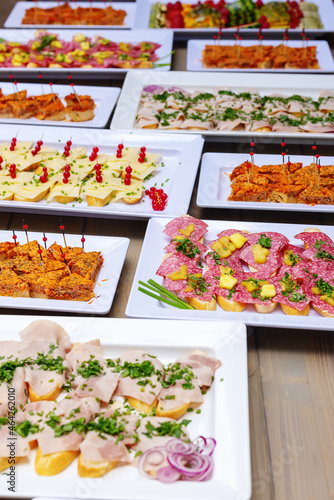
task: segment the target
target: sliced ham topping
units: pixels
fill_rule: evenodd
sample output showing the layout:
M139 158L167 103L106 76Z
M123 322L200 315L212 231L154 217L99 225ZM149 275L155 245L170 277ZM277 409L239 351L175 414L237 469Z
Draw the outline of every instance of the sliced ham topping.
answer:
M103 370L101 374L96 376L90 376L87 378L79 374L75 374L75 377L73 383L76 388L75 392L75 396L80 397L94 397L106 403L109 403L115 391L120 379L120 373L114 373L112 368L108 368L105 363L101 363L102 369Z
M66 417L66 418L71 417L78 419L79 418L84 418L86 423L87 422L95 418L95 417L100 411L100 405L95 397L78 397L74 394L69 395L71 396L67 396L58 403L56 412L58 415L62 415Z
M55 358L59 355L64 360L66 356L65 351L60 345L58 346L46 339L39 339L41 340L28 341L30 342L23 341L20 346L19 353L19 359L23 359L30 358L33 360L37 359L38 354L42 354L47 355L51 352L52 357Z
M57 437L55 437L54 429L47 425L45 425L44 429L36 435L37 440L42 454L45 455L52 453L55 453L68 450L71 451L79 451L79 446L83 439L83 435L79 433L74 430L67 434ZM67 424L68 422L62 422Z
M103 360L103 351L99 340L94 340L82 344L78 344L74 345L72 350L68 353L66 358L73 370L74 370L85 361L89 360L92 357L99 360Z
M48 340L54 344L58 343L66 352L70 351L72 345L69 337L66 331L60 325L55 322L48 320L36 320L28 325L26 328L19 333L22 341L26 343L37 340Z
M55 371L46 371L42 370L35 365L30 366L25 366L25 382L28 383L33 392L41 396L43 396L55 389L63 386L65 382L65 372L61 374Z
M221 361L215 358L202 354L193 353L186 356L182 356L175 361L183 364L192 366L193 371L195 375L199 378L195 371L194 363L198 363L204 366L209 368L214 373L222 365ZM204 385L212 385L211 384L201 384Z
M135 450L144 452L155 447L161 446L165 446L168 441L173 437L177 437L173 431L177 425L180 430L179 436L181 440L189 440L189 435L187 429L184 425L181 425L169 418L163 417L145 417L141 420L137 431L139 439L138 443L132 448Z
M129 453L123 441L117 442L118 436L104 435L101 438L96 431L89 431L80 445L81 456L83 460L98 462L111 461L115 462L128 463L130 459Z
M6 340L8 341L1 341L0 344L0 365L8 360L14 361L18 356L19 352L20 342L18 341Z
M203 403L203 397L198 381L193 379L191 382L192 388L190 389L184 389L185 380L181 379L176 381L174 385L171 385L167 388L162 389L159 395L159 400L161 405L164 410L167 410L179 407L189 403Z

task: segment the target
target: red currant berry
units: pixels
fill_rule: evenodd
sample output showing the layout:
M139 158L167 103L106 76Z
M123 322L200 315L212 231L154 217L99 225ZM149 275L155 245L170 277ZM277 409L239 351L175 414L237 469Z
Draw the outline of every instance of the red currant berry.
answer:
M15 147L16 146L11 145L10 147L10 151L14 151Z
M131 179L131 174L130 173L126 173L125 178Z
M17 140L17 138L15 137L12 138L12 143L16 144Z
M43 175L41 176L40 177L40 182L43 183L47 182L47 176Z
M65 172L69 172L71 168L72 167L68 164L66 164L64 168Z
M43 172L47 173L48 169L47 171L47 167L43 167Z
M89 157L90 162L91 161L94 161L96 159L96 155L92 153Z
M11 174L10 174L12 179L15 179L16 177L16 173L15 172L11 172Z
M72 144L71 140L67 141L66 144L67 146L71 146Z
M101 164L99 164L97 163L94 167L94 168L96 171L101 170Z
M99 183L103 182L102 181L102 176L100 175L96 175L96 181Z
M116 156L118 158L122 158L122 152L121 151L117 151Z
M132 173L132 169L129 165L128 167L126 167L125 171L130 174Z
M65 153L64 151L64 156L67 157L71 154L70 153L66 151Z
M120 143L118 146L118 148L121 152L123 150L124 146L124 145Z
M141 147L140 149L141 153L145 153L146 151L146 147Z
M17 235L14 234L12 237L15 241L17 239Z
M47 237L43 237L43 242L46 242L47 241Z
M66 184L68 183L68 179L64 177L63 179L63 183Z
M0 165L3 161L3 159L0 155Z
M144 159L140 157L139 156L138 161L139 163L143 163L144 161Z
M124 184L126 185L130 185L131 184L131 180L127 178L124 179Z
M150 193L150 192L147 188L145 191L146 196L147 195L151 194Z
M63 174L63 177L67 179L70 177L70 172L65 171Z
M36 156L37 152L33 150L32 153L31 151L32 156Z
M100 150L99 149L98 147L94 147L92 151L94 152L92 153L96 153Z
M43 141L39 140L38 142L37 140L37 145L40 146L44 145L43 144Z

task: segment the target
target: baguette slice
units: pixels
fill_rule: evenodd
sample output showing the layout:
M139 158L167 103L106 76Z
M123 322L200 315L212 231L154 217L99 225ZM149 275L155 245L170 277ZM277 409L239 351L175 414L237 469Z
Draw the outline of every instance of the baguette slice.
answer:
M156 416L159 417L166 417L170 418L175 419L175 420L179 418L186 412L189 407L190 403L185 404L179 407L171 408L173 409L164 410L160 401L159 401L156 412Z
M131 406L141 413L145 413L146 415L150 415L152 414L152 410L156 408L157 406L157 399L155 399L153 403L149 405L137 399L127 396L126 398L130 406Z
M58 385L53 389L46 394L42 395L40 395L34 392L30 385L29 386L29 397L31 402L44 401L55 401L56 399L59 395L61 391L61 387Z
M193 297L189 297L184 299L186 301L197 310L207 310L212 311L216 310L216 307L217 301L214 297L211 301L204 301L200 299Z
M310 307L309 303L303 310L300 311L296 309L285 304L281 304L283 303L280 304L281 308L286 315L290 315L307 316L309 313Z
M257 304L255 303L254 305L256 310L258 313L267 314L271 313L277 306L277 303L272 303L272 304L268 306L263 304Z
M41 452L40 448L38 446L35 462L35 470L38 475L45 476L50 476L57 475L70 465L73 461L78 455L80 451L72 451L68 450L50 454L44 455Z
M80 453L78 460L78 473L80 477L84 477L97 478L103 476L111 470L117 465L117 461L109 461L97 462L85 460L82 459L82 455Z
M221 296L217 295L217 301L219 305L223 310L231 312L240 312L244 310L247 306L247 304L229 299L225 298Z
M313 309L318 312L321 316L325 317L334 318L334 314L330 314L329 312L323 310L319 307L314 305L313 303L312 305Z

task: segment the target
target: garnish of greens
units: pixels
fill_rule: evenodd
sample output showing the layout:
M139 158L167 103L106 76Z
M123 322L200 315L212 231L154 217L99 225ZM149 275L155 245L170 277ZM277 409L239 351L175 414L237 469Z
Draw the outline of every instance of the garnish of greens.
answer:
M141 281L137 282L148 289L141 288L143 287L138 287L138 290L155 299L180 309L195 309L191 305L179 298L173 293L168 290L151 279L149 279L147 283ZM150 290L160 295L157 295L149 291Z

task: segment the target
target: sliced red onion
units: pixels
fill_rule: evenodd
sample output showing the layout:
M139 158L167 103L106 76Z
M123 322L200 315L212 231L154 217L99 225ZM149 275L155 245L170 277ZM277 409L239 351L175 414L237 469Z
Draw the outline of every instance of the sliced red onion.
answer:
M159 92L163 92L164 90L165 89L161 86L155 85L151 85L143 88L144 93L145 92L152 93Z
M178 470L171 466L167 466L159 469L158 470L156 474L157 479L165 483L169 483L177 481L181 477L181 473Z
M196 451L200 453L204 450L207 444L206 438L205 438L202 436L197 436L192 442L196 447Z
M167 455L167 459L169 463L172 467L175 467L178 471L187 476L195 476L204 472L210 467L211 461L207 456L200 455L199 453L195 453L190 455L183 455L172 453Z
M215 439L213 438L207 438L206 441L206 446L201 452L203 455L210 456L212 455L215 449L216 445L217 444Z
M156 477L146 471L146 467L149 466L155 468L164 462L167 453L165 447L157 447L148 450L141 455L138 462L138 468L140 473L144 476L151 479L155 479Z
M195 445L192 443L186 443L180 440L175 438L168 441L166 445L166 449L168 452L181 454L186 455L194 453L196 450Z

